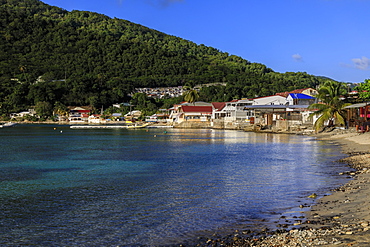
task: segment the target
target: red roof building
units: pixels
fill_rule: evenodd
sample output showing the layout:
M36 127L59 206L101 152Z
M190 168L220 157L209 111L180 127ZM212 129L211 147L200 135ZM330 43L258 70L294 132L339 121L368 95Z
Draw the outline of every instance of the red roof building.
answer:
M195 106L185 105L181 107L183 112L186 113L199 113L199 115L211 115L212 113L212 106Z
M210 120L212 116L212 105L208 106L198 106L186 105L182 105L179 109L179 113L177 119L175 120L179 123L184 122L182 121L202 122L210 121Z
M217 111L221 111L226 105L226 103L224 102L213 102L212 104L213 108Z

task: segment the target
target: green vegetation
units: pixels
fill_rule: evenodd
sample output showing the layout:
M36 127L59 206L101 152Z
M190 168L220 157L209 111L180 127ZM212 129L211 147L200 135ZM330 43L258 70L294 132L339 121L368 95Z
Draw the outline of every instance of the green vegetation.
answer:
M192 86L210 83L226 83L226 86L212 86L202 88L199 93L199 100L210 101L227 101L235 98L264 96L298 88L315 87L321 83L322 79L303 72L293 73L277 73L262 64L252 63L240 57L223 52L211 47L194 43L177 37L171 36L125 20L113 19L101 14L83 11L68 11L47 5L37 0L0 0L0 115L27 109L31 106L44 105L42 112L50 113L50 106L56 111L60 110L60 106L77 106L90 105L96 109L107 108L113 103L128 102L132 99L128 95L136 87L176 86L188 84ZM143 103L149 113L170 104L174 99L167 99L149 103L139 95L134 99ZM180 102L182 98L174 100Z
M197 90L188 86L185 86L184 89L185 90L187 91L184 91L183 96L184 100L190 103L196 104L194 103L199 99L199 95Z
M363 84L362 82L358 87L357 85L356 89L359 93L359 97L363 100L369 101L370 99L370 79L366 79Z
M347 94L346 85L343 83L332 81L328 81L319 87L318 92L317 98L321 100L321 103L315 103L310 105L309 109L316 110L311 116L320 116L314 123L314 128L318 131L328 120L328 126L345 125L345 116L344 107L351 104L345 102L341 97Z

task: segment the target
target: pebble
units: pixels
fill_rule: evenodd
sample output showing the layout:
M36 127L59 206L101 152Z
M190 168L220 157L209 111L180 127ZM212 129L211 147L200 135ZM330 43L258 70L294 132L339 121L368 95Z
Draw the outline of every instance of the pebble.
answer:
M284 247L323 246L321 245L329 246L340 245L344 243L339 238L339 235L353 235L360 231L365 231L369 230L369 222L365 221L360 221L356 223L346 224L334 224L329 227L327 226L323 226L319 228L308 228L309 224L302 228L288 230L284 229L273 231L266 229L260 232L255 232L246 230L242 231L237 231L227 237L211 239L206 237L204 243L198 242L197 246L218 247L220 246L239 247L250 247L248 246L259 247L284 246ZM318 227L317 223L311 225L314 227Z
M370 224L368 222L364 222L362 223L361 224L362 227L366 227Z

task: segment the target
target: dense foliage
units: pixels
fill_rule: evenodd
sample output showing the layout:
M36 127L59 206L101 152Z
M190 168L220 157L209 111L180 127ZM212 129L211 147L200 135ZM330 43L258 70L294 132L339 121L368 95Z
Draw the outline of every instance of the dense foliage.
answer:
M365 79L363 83L359 84L355 89L359 92L359 95L362 100L369 101L370 99L370 79Z
M316 110L315 112L311 114L311 117L315 115L319 118L315 121L314 126L317 132L328 121L328 126L341 125L345 125L345 112L343 108L351 104L343 100L343 96L346 96L347 92L347 86L343 83L332 81L327 81L319 87L317 97L321 102L310 105L309 109Z
M234 98L263 96L299 88L314 87L320 84L321 79L306 73L277 73L261 64L250 62L237 56L222 52L214 48L196 44L186 40L159 32L137 24L95 13L83 11L68 11L47 5L37 0L0 0L0 114L21 110L46 102L51 105L90 105L96 108L106 107L117 102L127 102L131 99L128 95L136 87L178 86L188 84L192 86L217 82L226 83L226 86L213 86L204 88L199 92L200 100L209 101L226 101ZM160 107L165 102L156 102L156 108Z

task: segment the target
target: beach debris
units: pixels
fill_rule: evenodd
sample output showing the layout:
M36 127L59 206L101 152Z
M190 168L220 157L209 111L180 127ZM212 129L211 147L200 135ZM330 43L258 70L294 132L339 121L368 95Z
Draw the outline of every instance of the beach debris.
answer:
M314 198L312 199L317 198L317 194L315 193L314 193L309 196L307 197L310 198Z

